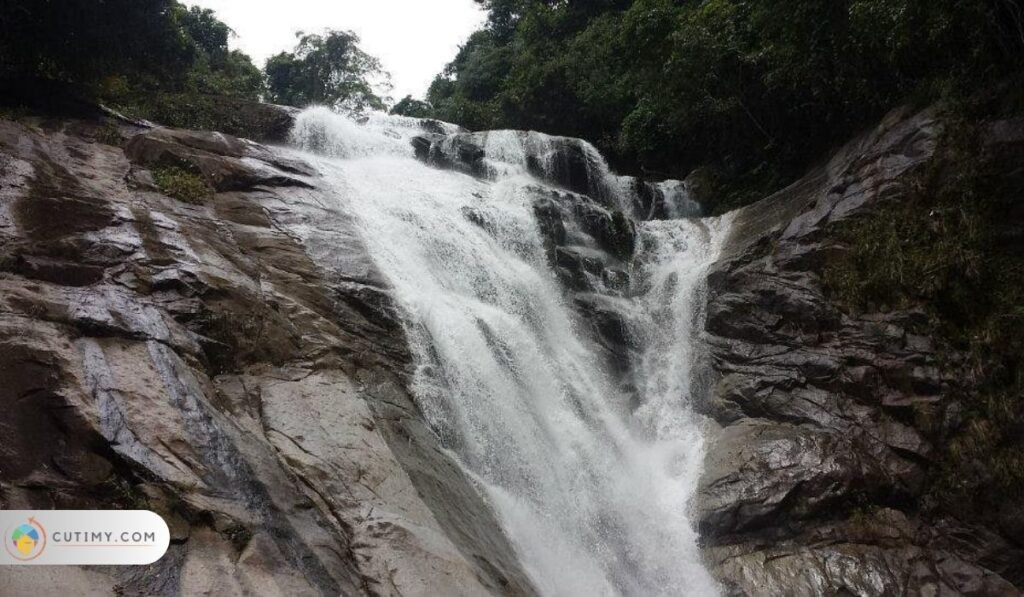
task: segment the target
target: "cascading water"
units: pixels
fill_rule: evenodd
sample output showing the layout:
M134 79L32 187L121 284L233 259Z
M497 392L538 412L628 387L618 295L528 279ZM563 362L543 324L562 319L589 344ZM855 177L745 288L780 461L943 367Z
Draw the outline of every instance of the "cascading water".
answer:
M311 157L347 212L355 218L375 262L393 285L418 367L413 388L419 408L444 445L484 490L538 589L547 595L710 595L717 588L703 567L686 507L697 483L703 454L701 425L688 406L698 354L695 342L705 267L715 259L725 224L717 220L684 219L640 222L638 247L631 266L633 283L618 299L632 323L634 392L613 378L554 271L535 205L539 192L551 192L529 157L540 155L539 168L553 169L558 138L506 131L483 135L489 176L479 177L433 168L414 159L411 138L422 131L420 120L375 117L361 124L320 108L301 113L293 133L296 145L321 157ZM627 186L596 159L594 175L608 189ZM434 122L436 136L459 132ZM613 203L630 206L634 199L619 194ZM586 145L588 160L597 152Z

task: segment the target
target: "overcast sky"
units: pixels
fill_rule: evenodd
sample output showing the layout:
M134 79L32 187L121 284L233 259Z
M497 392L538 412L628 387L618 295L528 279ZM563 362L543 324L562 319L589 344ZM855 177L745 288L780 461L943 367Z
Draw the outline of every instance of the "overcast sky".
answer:
M233 29L238 35L230 41L232 49L240 49L251 56L260 68L270 55L295 48L295 31L318 32L327 29L352 30L362 38L361 49L381 60L384 67L392 75L393 95L396 100L410 94L421 99L434 76L455 56L458 48L484 20L484 14L472 0L185 0L186 4L213 9L221 20Z

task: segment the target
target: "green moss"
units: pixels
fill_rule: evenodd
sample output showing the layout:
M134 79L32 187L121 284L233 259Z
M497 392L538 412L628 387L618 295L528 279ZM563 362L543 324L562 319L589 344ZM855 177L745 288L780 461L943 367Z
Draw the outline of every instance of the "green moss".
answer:
M108 506L115 509L136 510L148 510L150 506L148 499L144 493L139 490L139 485L133 484L130 480L120 477L115 477L104 484L102 488L110 500Z
M745 171L737 172L728 172L722 168L709 165L696 169L697 178L705 190L701 194L700 199L707 215L719 215L755 202L784 187L795 180L795 175L783 176L764 163Z
M202 334L213 341L205 348L213 370L218 372L229 371L236 367L239 360L259 350L267 323L267 309L260 302L243 312L223 311L209 313L202 321Z
M233 545L238 551L242 551L248 544L251 540L253 535L251 530L239 525L234 525L224 530L223 534Z
M97 142L109 145L118 146L122 145L123 139L120 130L117 125L110 122L107 122L97 130L96 135Z
M979 180L978 144L968 127L954 124L943 140L939 155L926 169L910 177L897 198L840 229L837 235L844 250L825 272L826 286L838 300L855 311L877 311L923 303L933 307L936 314L960 323L975 310L977 284L984 282L983 259L986 250L990 207L980 195Z
M154 178L159 189L166 195L184 202L195 204L202 204L212 196L212 190L201 175L192 172L179 167L167 166L153 169Z

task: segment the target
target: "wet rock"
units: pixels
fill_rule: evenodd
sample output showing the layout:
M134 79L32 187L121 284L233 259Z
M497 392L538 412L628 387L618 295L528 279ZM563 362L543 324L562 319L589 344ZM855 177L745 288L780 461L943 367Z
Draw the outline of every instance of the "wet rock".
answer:
M580 203L577 207L577 217L582 229L592 236L602 248L620 260L628 260L632 257L636 243L636 231L634 222L618 211L610 212Z
M604 252L611 258L619 262L628 262L632 257L637 243L635 223L620 212L607 209L588 196L555 191L537 187L531 190L535 193L534 210L540 223L542 235L551 246L575 245L593 248Z
M428 163L430 156L430 150L434 142L440 138L439 134L430 136L420 135L412 138L411 143L414 149L414 153L417 159Z
M592 174L593 170L589 155L582 143L578 139L559 138L557 144L551 151L549 155L528 155L526 161L528 171L542 180L546 180L573 192L585 195L593 195L599 188L599 183L593 179Z
M442 135L448 134L451 130L454 127L457 132L464 133L470 132L463 127L441 122L437 120L427 118L429 119L418 119L421 128L428 133Z
M148 567L67 570L58 577L41 568L18 571L17 581L46 594L69 589L82 594L321 594L338 595L533 594L532 589L485 501L422 422L408 393L409 354L387 290L350 223L317 188L314 169L248 142L218 134L158 129L137 135L123 149L95 143L76 121L43 129L27 123L0 122L0 381L0 406L9 414L0 421L0 508L151 508L161 513L172 527L173 543L166 557ZM196 167L220 189L204 206L189 205L164 196L128 173L171 161ZM337 268L329 277L315 265L328 258ZM285 233L285 229L305 231L301 239Z
M263 143L279 143L286 142L299 109L229 96L201 93L166 93L147 91L142 97L126 97L122 102L130 113L146 119L134 123L152 127L152 122L179 129L210 130Z
M501 131L500 133L515 136L523 146L523 154L512 159L531 174L546 183L580 195L587 195L602 203L608 200L608 194L603 177L606 173L593 149L580 139L548 136L526 131ZM488 136L494 132L444 134L442 129L412 138L412 143L418 158L433 166L460 171L480 178L495 178L494 165L486 163L488 157L499 161L509 156L487 156Z
M830 226L898 196L906 177L932 156L940 126L931 111L915 113L896 111L875 130L843 147L832 160L781 192L731 214L733 221L721 258L710 270L706 333L717 384L696 406L722 426L710 445L696 503L711 570L732 595L915 594L1017 595L1018 573L991 553L1008 552L1020 558L1021 550L995 532L960 526L958 531L930 520L922 507L922 493L937 452L930 443L931 430L917 427L916 414L927 408L941 412L955 382L943 373L935 344L912 331L926 324L920 313L910 310L855 316L844 313L824 294L821 278L830 250ZM952 538L970 536L969 547Z
M483 148L477 143L471 135L459 134L446 136L439 134L428 133L414 137L411 142L417 158L435 167L459 171L474 176L485 178L489 176L489 170L484 162L485 153Z
M543 197L534 203L533 210L538 220L541 234L543 238L551 260L553 261L555 247L564 245L568 239L567 231L561 210L557 202L549 198Z
M592 280L600 280L605 268L603 259L605 255L601 252L581 247L557 247L555 251L554 261L555 269L564 285L572 290L585 291L592 291L597 289L597 285Z
M634 325L631 321L632 306L630 302L620 298L594 293L579 293L574 296L574 304L580 314L592 327L592 334L598 341L601 346L609 355L613 371L624 372L628 366L630 350L634 343L632 335Z
M274 187L289 186L311 187L310 183L292 174L308 177L315 173L309 166L275 156L268 150L250 142L212 132L190 131L176 131L168 129L155 129L132 137L125 147L125 154L132 163L144 166L171 166L199 172L216 191L245 191L260 186Z

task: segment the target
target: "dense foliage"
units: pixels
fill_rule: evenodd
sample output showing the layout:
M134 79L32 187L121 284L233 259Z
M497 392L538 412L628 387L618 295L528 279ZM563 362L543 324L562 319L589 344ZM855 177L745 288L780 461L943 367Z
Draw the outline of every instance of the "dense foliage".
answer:
M194 49L194 59L190 69L186 71L187 88L204 93L243 97L247 99L258 100L264 90L263 75L247 55L237 50L229 50L228 43L232 31L226 24L218 20L212 10L193 7L186 11L180 11L178 18Z
M209 129L265 141L278 141L286 137L291 119L283 112L259 102L265 99L299 107L318 102L349 110L385 109L388 99L377 94L387 86L387 78L378 61L358 48L358 38L350 32L327 31L322 35L299 34L296 50L279 54L268 61L265 72L256 67L246 54L228 47L233 31L209 9L189 8L175 0L0 0L0 102L10 109L76 110L97 100L127 115L181 128ZM396 108L401 112L423 114L426 105L409 97Z
M119 97L142 91L212 93L257 99L263 91L262 75L246 55L228 49L229 28L215 17L212 11L194 7L189 9L174 0L1 0L0 5L0 79L43 79L71 84L84 91Z
M112 74L139 73L149 69L155 77L164 76L182 69L192 60L188 40L177 20L177 4L171 0L110 0L99 2L92 0L3 0L0 4L0 72L5 77L37 77L87 83Z
M162 193L166 195L187 203L201 204L212 196L212 190L203 177L195 172L179 167L171 166L153 167L153 175L155 183Z
M587 3L552 0L477 0L490 12L487 26L473 35L428 90L436 117L472 128L530 128L587 138L611 156L619 168L680 177L703 165L710 181L728 181L731 194L717 209L748 200L801 174L810 161L913 94L925 99L999 79L1024 59L1021 8L1016 0L596 0Z
M390 109L390 114L421 118L427 118L431 116L433 111L432 106L425 101L414 99L411 95L407 95Z
M328 105L345 110L384 109L386 102L375 91L375 87L386 86L386 76L378 60L359 49L359 37L349 31L327 31L324 35L298 33L298 44L293 52L283 52L269 59L265 67L270 99L275 102L300 107L313 104Z

